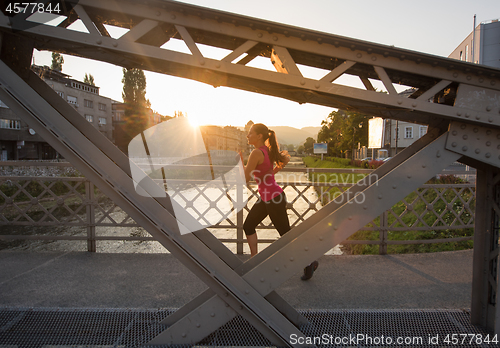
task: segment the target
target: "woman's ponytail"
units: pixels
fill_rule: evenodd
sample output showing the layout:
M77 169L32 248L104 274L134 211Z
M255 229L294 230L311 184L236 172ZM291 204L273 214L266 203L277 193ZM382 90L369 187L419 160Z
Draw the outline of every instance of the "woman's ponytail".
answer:
M254 124L253 127L255 127L256 133L263 135L263 139L265 142L269 150L269 157L272 164L276 162L278 166L282 168L287 163L288 155L287 151L281 151L280 153L279 146L277 140L276 133L272 130L268 129L264 124Z

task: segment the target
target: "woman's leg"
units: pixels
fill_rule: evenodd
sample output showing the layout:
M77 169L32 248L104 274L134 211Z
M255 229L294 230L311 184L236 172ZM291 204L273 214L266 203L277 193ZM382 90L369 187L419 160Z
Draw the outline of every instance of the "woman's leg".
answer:
M284 192L278 196L274 198L266 204L267 211L270 217L270 218L281 237L290 230L290 226L287 212L286 207L287 202L286 201L286 197Z
M243 225L243 228L245 232L249 246L251 255L252 257L258 253L258 240L256 232L256 228L259 223L268 215L266 207L266 203L259 198L258 200L251 209Z

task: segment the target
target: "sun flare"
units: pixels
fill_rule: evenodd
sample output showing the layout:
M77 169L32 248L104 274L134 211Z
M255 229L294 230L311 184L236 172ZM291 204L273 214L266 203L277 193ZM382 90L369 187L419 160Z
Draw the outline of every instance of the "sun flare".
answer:
M196 128L200 126L200 123L198 119L191 117L188 116L188 120L191 126Z

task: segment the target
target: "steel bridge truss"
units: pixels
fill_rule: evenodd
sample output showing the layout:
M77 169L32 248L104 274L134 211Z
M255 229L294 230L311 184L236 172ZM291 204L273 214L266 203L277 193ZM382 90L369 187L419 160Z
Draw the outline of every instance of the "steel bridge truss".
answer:
M438 57L165 0L147 1L112 0L69 0L72 5L58 25L32 24L28 15L6 16L0 13L0 99L173 254L208 285L208 289L165 320L168 329L154 339L151 344L196 343L237 315L243 316L273 344L279 346L301 346L288 342L291 334L301 335L300 329L308 321L278 295L274 290L308 264L364 226L454 161L459 160L478 168L472 322L500 333L499 307L497 303L498 269L498 241L500 142L500 74L499 70ZM428 133L389 162L346 191L341 197L330 203L244 264L206 229L181 236L173 211L173 203L167 198L154 197L155 183L140 183L151 196L138 195L135 191L128 158L29 69L34 48L59 52L107 62L128 68L138 68L187 78L218 86L225 86L284 98L302 103L312 103L389 118L429 125ZM344 74L359 78L365 88L356 88L336 83ZM183 40L191 53L179 52L165 47L173 39ZM251 63L259 57L270 59L275 71L254 67ZM119 38L110 36L111 25L129 30ZM77 21L83 22L88 32L73 31L68 27ZM218 58L209 58L205 45L224 53ZM307 66L321 72L319 78L306 77ZM404 96L397 93L398 84L413 89ZM388 93L381 93L373 87L378 80Z

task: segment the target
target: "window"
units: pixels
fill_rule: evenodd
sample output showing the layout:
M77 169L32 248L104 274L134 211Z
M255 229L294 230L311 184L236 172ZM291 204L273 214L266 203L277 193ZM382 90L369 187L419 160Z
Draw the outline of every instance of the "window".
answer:
M419 137L423 137L427 132L427 128L429 127L425 126L420 126L419 133Z
M106 125L107 121L105 117L99 117L99 125Z
M64 92L58 91L56 91L57 94L63 98L64 98Z
M468 62L469 51L469 47L470 46L466 45L465 52L465 61Z
M460 61L463 61L463 51L460 51Z
M410 139L414 138L413 137L413 127L409 126L411 127L405 127L405 138Z
M77 100L78 101L77 97L71 96L68 95L67 97L67 101L70 105L71 104L78 106Z
M87 115L86 113L85 117L88 122L93 123L93 116L91 115Z
M88 108L93 108L93 101L91 100L84 99L84 106Z
M5 129L11 129L20 130L20 122L19 120L1 119L0 120L0 128Z
M399 132L400 134L399 129L399 127L396 127L395 130L395 139L400 139L400 135Z
M106 104L100 103L98 105L99 110L104 111L106 111Z

